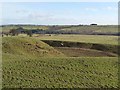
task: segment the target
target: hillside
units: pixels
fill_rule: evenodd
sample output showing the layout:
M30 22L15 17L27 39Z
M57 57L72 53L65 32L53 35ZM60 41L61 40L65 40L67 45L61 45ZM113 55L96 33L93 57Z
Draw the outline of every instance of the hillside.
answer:
M91 57L70 57L77 54L77 52L81 54L79 55L86 54L86 51L84 52L75 48L69 48L71 49L66 48L62 50L62 48L54 48L43 42L38 38L34 37L19 37L14 36L16 37L3 37L2 40L3 40L2 45L3 52L2 53L2 71L3 69L2 76L2 81L3 79L2 87L5 88L33 88L117 88L118 86L118 58L116 57L92 57L95 53L99 56L104 56L101 52L97 51L97 54L96 51L89 50L90 52L87 51L89 55L92 54ZM62 53L68 54L66 56Z
M2 58L9 58L7 59L11 58L15 58L13 57L18 58L19 56L19 58L23 57L24 58L30 58L47 57L45 56L49 57L53 57L56 56L61 57L59 56L64 56L63 54L56 50L54 48L43 42L34 38L24 37L26 38L22 37L4 37L2 40L2 48L3 52L1 53L5 56Z
M93 26L95 25L91 26L93 25L50 25L52 26L46 25L4 25L6 26L2 26L3 33L4 32L8 32L12 29L16 29L20 27L24 29L25 30L37 30L38 33L51 34L75 34L90 35L119 35L120 33L118 30L118 26L116 25L99 25Z
M118 52L117 47L117 45L111 45L117 43L117 37L109 37L103 40L101 39L105 38L103 36L99 37L95 36L85 36L71 35L53 35L51 36L45 35L37 37L33 37L21 36L21 35L17 37L3 37L3 43L2 41L3 49L3 56L4 54L6 58L12 57L13 58L17 57L26 58L31 58L48 57L79 57L83 56L88 57L97 57L95 56L101 57L105 56L110 57L116 57ZM110 45L105 45L104 42L104 40L106 44L109 40ZM93 41L90 40L92 39ZM99 38L99 42L98 40ZM97 38L94 38L95 37ZM61 45L62 44L64 45Z
M71 32L69 31L78 33L83 34L97 34L95 35L100 34L113 34L118 33L118 26L116 25L100 25L94 26L85 25L81 26L73 26L68 28L62 29L60 30L68 32L67 31Z

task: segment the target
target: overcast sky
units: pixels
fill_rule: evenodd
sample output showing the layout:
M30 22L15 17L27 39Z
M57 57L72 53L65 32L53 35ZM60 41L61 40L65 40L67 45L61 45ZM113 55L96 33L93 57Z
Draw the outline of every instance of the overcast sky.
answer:
M118 24L118 3L116 2L75 2L37 2L14 2L12 3L3 3L2 6L2 24L32 24L47 25L60 24L58 25L69 24L88 24L95 23L104 25L105 24L114 25Z

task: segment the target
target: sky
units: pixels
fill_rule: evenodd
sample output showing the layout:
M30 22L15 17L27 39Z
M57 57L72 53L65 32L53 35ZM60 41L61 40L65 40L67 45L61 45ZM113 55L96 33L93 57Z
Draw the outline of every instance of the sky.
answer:
M0 0L0 2L119 2L119 0Z
M5 2L3 3L2 4L2 15L1 19L0 19L3 25L8 24L28 24L45 25L76 25L81 24L88 25L86 24L96 23L100 25L117 25L118 23L118 3L116 2Z

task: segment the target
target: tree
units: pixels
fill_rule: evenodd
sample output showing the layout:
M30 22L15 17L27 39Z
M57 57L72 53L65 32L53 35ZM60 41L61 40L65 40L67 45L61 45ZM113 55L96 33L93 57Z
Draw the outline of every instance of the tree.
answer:
M13 29L12 30L11 29L9 33L13 36L15 36L19 34L19 32L17 30Z
M32 30L27 30L26 33L28 36L32 37L33 33L32 34Z

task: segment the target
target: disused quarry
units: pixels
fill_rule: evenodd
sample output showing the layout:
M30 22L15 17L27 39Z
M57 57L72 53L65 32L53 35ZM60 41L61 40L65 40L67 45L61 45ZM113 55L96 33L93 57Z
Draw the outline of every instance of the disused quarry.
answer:
M115 45L103 44L97 44L89 43L73 42L63 41L47 40L41 40L44 42L48 44L53 47L67 56L74 57L89 56L95 57L102 56L100 57L104 56L103 57L105 56L114 57L118 56L119 52L118 54L118 50L119 46Z

